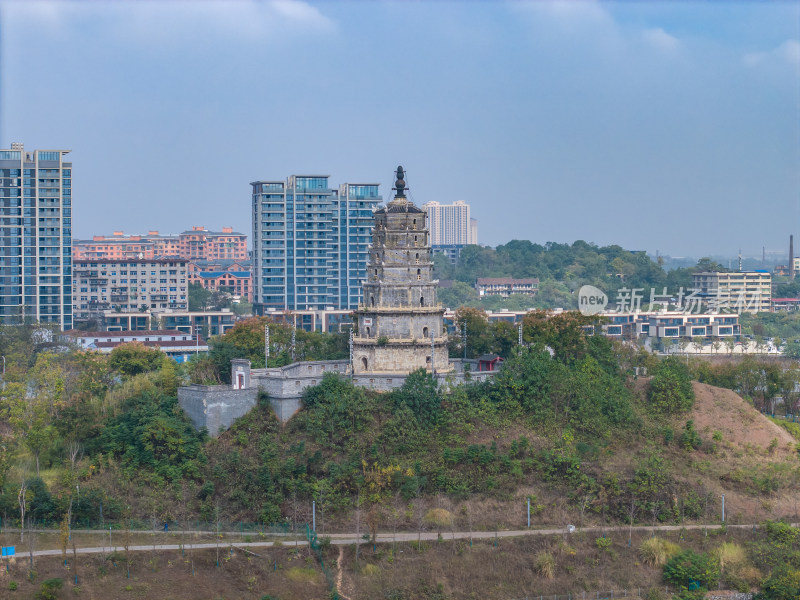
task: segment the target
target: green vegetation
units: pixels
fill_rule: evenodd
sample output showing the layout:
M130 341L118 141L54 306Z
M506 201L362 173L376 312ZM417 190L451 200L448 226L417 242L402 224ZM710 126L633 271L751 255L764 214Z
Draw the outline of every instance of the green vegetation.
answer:
M795 414L800 408L800 395L795 387L800 378L800 370L792 364L782 364L774 361L760 360L752 356L746 356L735 361L719 363L712 363L702 360L693 361L690 368L691 378L701 382L733 390L752 402L757 409L774 414L776 409L776 399L779 397L783 399L781 406L784 414Z
M270 367L283 366L292 363L292 326L287 323L272 322L267 317L254 317L237 322L224 336L213 337L209 340L210 350L208 357L201 357L191 363L189 372L192 382L203 384L230 383L230 360L234 358L246 358L250 360L253 368L261 368L265 367L264 328L267 323L270 327ZM334 334L310 332L298 328L295 332L295 343L294 354L295 360L330 360L348 357L348 338L346 334Z
M689 370L678 358L669 357L659 364L650 383L649 397L652 405L655 410L663 414L675 414L688 411L693 405L694 397Z
M671 558L664 566L664 580L687 591L696 591L704 594L710 589L714 589L719 579L719 564L712 556L706 553L699 553L692 550L684 550Z
M652 537L644 541L640 546L640 555L644 563L653 567L661 567L669 560L680 552L680 547L676 544L665 539L657 537Z
M454 280L453 287L438 290L439 299L444 305L454 309L465 306L494 310L505 308L512 310L525 310L533 307L577 309L575 292L584 284L595 285L613 298L621 287L661 290L665 287L676 294L679 288L690 289L693 271L727 270L708 258L701 259L695 267L666 270L643 252L630 252L616 245L600 247L581 240L570 244L549 243L542 245L522 240L514 240L496 248L473 245L463 249L458 263L454 266L442 255L434 255L435 276L442 280ZM537 296L533 299L523 296L513 296L507 299L496 297L479 298L473 287L478 277L538 278L540 282Z

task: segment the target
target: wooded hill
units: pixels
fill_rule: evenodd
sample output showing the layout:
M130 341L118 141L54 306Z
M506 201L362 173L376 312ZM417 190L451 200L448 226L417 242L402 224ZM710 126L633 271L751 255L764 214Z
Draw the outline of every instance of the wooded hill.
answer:
M3 397L2 493L0 507L6 523L21 519L20 498L26 518L55 525L67 516L72 526L133 522L148 526L165 521L283 522L293 526L309 521L312 500L316 501L321 531L416 529L434 526L430 511L439 510L470 530L524 527L526 500L531 499L533 524L677 524L718 520L721 493L725 493L731 522L755 522L768 518L795 518L800 474L796 440L732 392L721 394L691 381L695 377L740 391L762 403L772 388L761 383L766 366L751 360L729 366L687 365L684 356L659 361L653 355L582 333L583 317L569 313L544 320L532 315L525 325L526 348L495 348L506 354L506 365L493 381L457 387L443 394L424 371L413 373L402 388L390 394L372 393L331 374L304 395L305 409L281 427L263 397L258 407L215 441L194 430L175 401L177 386L189 379L217 378L224 361L218 347L247 357L263 348L263 319L244 321L216 342L210 357L180 367L157 351L132 344L118 348L109 356L42 346L22 328L2 332L2 341L11 363ZM296 350L299 357L324 358L341 350L338 340L324 334L308 334ZM646 366L652 378L633 380L633 366ZM757 441L746 436L759 423L767 433ZM735 412L739 421L722 428L722 416Z

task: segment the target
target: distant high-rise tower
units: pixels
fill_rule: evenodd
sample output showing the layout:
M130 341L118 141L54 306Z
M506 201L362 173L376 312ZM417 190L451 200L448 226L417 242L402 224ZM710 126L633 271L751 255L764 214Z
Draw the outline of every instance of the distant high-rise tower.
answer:
M56 324L62 329L72 329L71 195L72 163L62 160L69 150L38 150L26 152L23 144L13 143L11 149L0 149L0 255L0 323L13 323L28 318L44 323Z
M470 218L470 206L463 201L456 201L452 204L441 204L435 201L425 203L422 207L427 215L427 225L430 232L431 246L434 252L443 252L453 261L457 260L461 250L465 246L469 244L477 244L477 220Z
M272 310L319 310L329 307L345 309L358 307L361 296L361 283L364 278L373 225L373 212L381 200L377 184L342 184L338 190L329 187L327 175L292 175L285 181L258 181L252 183L253 249L253 285L254 309L259 315Z

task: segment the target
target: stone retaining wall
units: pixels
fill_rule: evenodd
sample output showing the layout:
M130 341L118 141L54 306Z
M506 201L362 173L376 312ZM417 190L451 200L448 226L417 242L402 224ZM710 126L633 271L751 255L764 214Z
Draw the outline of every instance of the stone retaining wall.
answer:
M313 361L294 363L281 368L254 369L244 366L246 389L234 389L229 385L215 386L192 385L179 388L178 393L179 404L186 412L197 429L206 427L210 435L215 437L230 427L235 420L246 414L255 406L259 391L265 392L276 415L281 422L286 422L302 408L302 395L305 389L319 384L326 373L334 372L346 377L351 377L355 385L382 392L388 392L403 386L407 373L367 373L350 376L349 363L345 361ZM493 376L495 372L475 371L477 360L455 360L450 363L452 370L436 377L439 386L445 389L468 381L481 382Z

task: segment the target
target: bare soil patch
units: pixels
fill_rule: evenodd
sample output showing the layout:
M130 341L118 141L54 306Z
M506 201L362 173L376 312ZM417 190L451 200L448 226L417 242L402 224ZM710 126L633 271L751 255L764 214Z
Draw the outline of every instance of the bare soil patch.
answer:
M795 441L788 432L768 419L733 391L695 382L693 386L696 398L691 417L695 422L696 429L700 431L708 430L721 432L724 440L742 448L748 445L767 450L773 439L777 439L778 445L774 452L764 455L764 460L782 460L792 453Z

